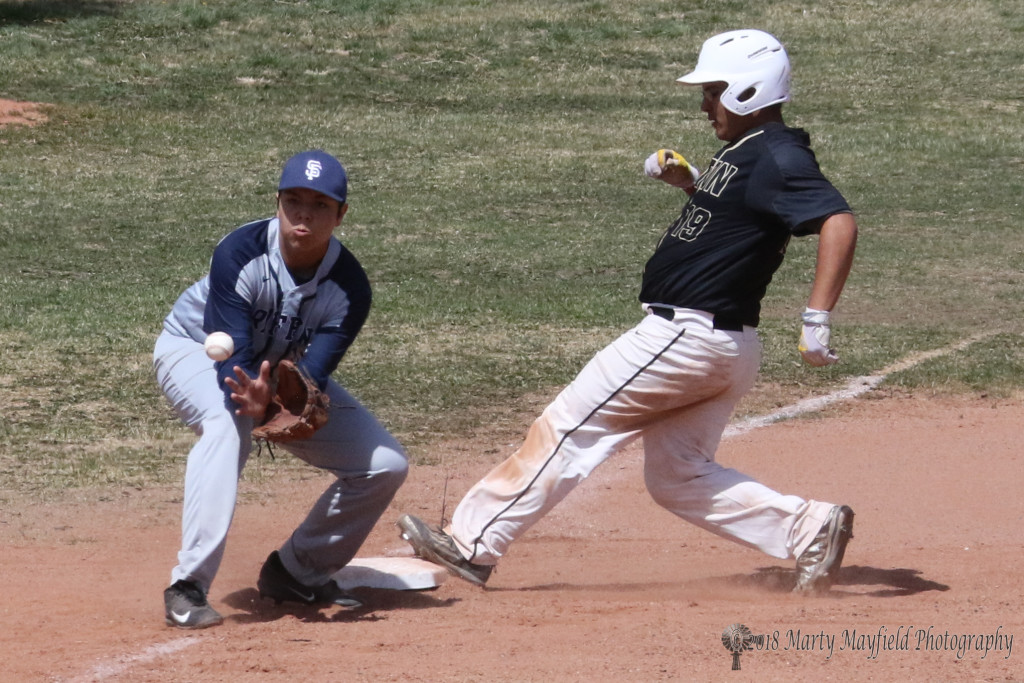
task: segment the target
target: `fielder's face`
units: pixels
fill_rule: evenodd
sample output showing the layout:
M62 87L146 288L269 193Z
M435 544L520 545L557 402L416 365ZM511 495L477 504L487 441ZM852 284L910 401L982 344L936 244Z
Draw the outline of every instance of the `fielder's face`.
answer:
M293 188L280 191L278 195L278 206L277 215L279 222L281 248L286 264L290 267L306 267L317 265L325 254L334 230L340 224L348 206L324 194L308 188Z
M751 117L735 114L726 108L721 101L721 96L729 86L723 82L707 83L702 86L703 96L701 110L705 112L716 134L719 139L728 142L735 140L757 123Z

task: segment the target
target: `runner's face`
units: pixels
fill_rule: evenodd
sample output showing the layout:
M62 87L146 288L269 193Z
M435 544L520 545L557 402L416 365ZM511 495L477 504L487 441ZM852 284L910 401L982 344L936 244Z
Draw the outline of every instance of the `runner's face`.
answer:
M721 140L728 142L734 141L741 135L755 125L754 117L737 115L726 108L721 101L721 97L728 85L722 82L704 84L702 88L703 94L701 109L707 116L711 123L717 137Z

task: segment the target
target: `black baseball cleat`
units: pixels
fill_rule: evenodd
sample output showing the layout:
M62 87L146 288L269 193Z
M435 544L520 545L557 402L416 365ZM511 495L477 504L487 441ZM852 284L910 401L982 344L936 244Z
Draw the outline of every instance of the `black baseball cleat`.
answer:
M854 513L849 506L833 506L827 519L809 546L797 560L797 581L793 592L804 593L820 593L828 591L836 579L843 560L847 544L852 537Z
M494 566L473 563L463 557L451 536L439 530L432 529L420 519L411 515L403 515L397 522L402 538L410 543L416 556L444 567L451 573L478 586L484 586L492 573Z
M202 629L220 624L223 620L222 616L210 606L203 590L193 582L184 580L179 580L164 590L165 612L165 620L167 625L183 629Z
M361 601L343 592L332 579L320 586L312 587L300 583L283 566L278 551L273 551L268 557L259 574L257 585L260 597L273 599L275 603L292 602L307 605L335 605L352 609L362 607Z

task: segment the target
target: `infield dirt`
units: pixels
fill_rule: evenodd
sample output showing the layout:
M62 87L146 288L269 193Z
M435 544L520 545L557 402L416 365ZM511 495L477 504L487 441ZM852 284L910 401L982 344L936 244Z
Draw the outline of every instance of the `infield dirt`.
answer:
M642 487L642 452L637 444L612 458L514 547L483 590L453 578L431 592L368 592L364 611L287 609L259 599L253 584L263 559L291 530L327 481L317 472L245 484L223 566L210 600L227 618L222 626L193 634L164 627L161 597L178 544L180 497L178 489L79 491L72 498L32 505L10 494L0 515L2 590L0 634L4 681L853 681L1024 680L1024 572L1022 432L1024 400L924 398L876 392L815 417L771 425L724 441L718 458L785 492L848 504L856 511L855 532L838 585L825 597L791 595L794 567L704 533L655 506ZM459 443L459 455L441 466L417 466L360 554L366 556L406 553L393 522L406 511L437 523L446 472L449 510L468 487L516 444ZM763 637L761 646L742 655L739 672L721 641L723 629L738 622Z

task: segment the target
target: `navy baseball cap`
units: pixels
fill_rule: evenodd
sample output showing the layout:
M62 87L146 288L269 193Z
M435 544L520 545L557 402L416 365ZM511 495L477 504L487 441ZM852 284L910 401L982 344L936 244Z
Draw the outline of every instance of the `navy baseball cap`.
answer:
M279 191L296 188L308 188L322 193L344 204L347 196L347 175L341 163L331 155L321 150L311 150L297 154L288 160L283 169L278 189Z

